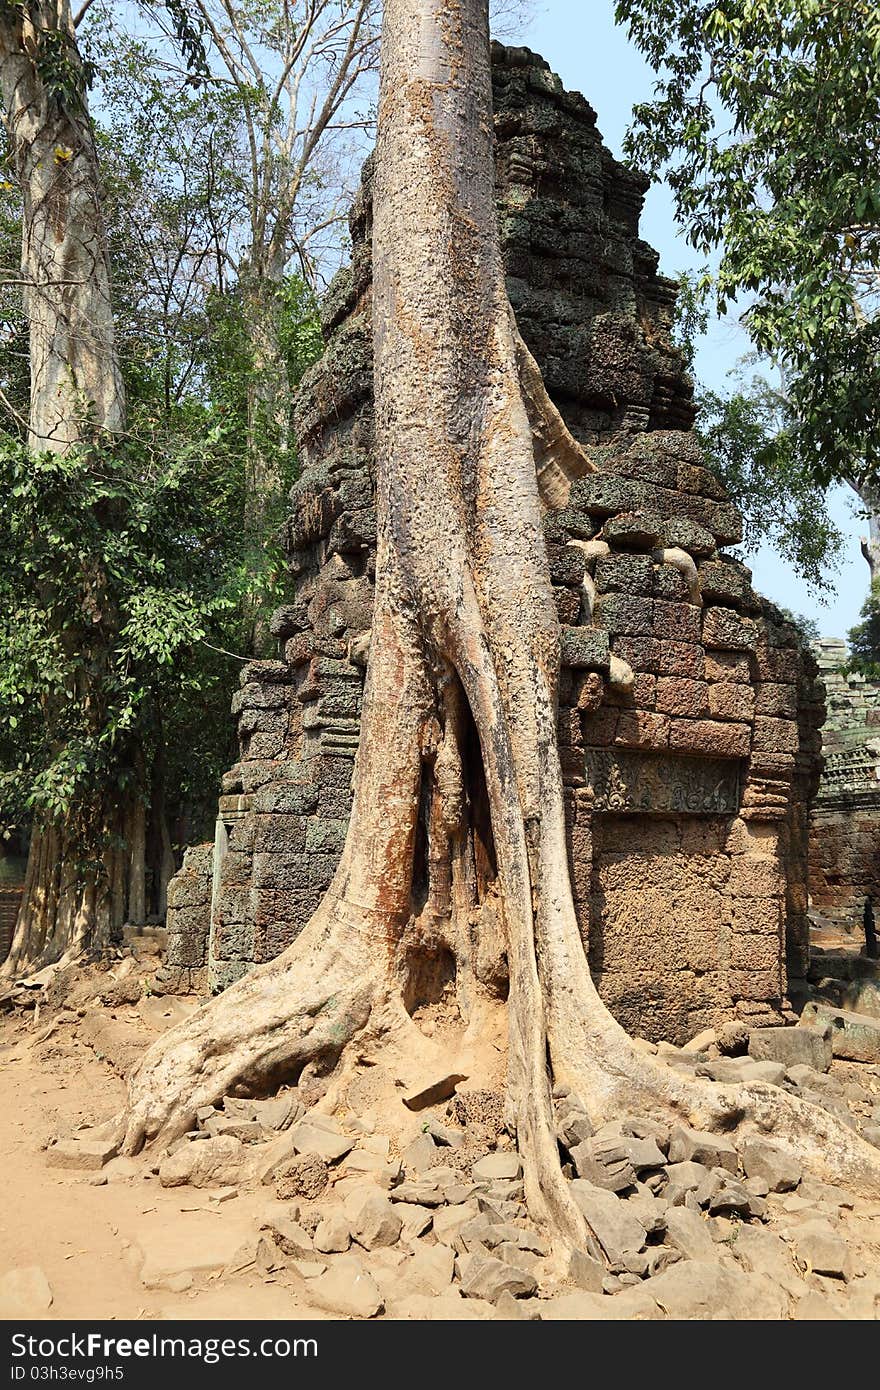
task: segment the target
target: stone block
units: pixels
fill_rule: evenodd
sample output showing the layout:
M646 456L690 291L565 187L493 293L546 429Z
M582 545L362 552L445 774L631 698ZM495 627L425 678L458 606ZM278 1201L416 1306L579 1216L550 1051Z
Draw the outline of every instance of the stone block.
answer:
M748 755L751 745L751 730L750 725L704 719L673 719L670 727L669 746L685 752L724 757L744 757Z
M793 1027L774 1027L754 1029L750 1034L749 1045L749 1055L757 1060L769 1060L782 1063L788 1068L795 1066L806 1066L818 1071L824 1072L829 1070L833 1056L831 1042L822 1032L812 1028L797 1026Z
M753 651L757 643L757 630L753 621L726 607L711 607L705 611L702 628L703 641L708 648L738 651Z
M692 719L698 719L709 713L708 688L706 682L678 677L660 675L657 679L655 699L656 709L660 712Z

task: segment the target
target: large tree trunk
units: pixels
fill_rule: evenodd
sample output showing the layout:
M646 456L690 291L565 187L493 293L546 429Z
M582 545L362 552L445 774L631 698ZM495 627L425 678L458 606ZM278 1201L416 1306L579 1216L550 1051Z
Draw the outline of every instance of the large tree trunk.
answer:
M101 212L100 181L94 135L87 107L85 78L67 0L32 0L0 7L0 83L11 156L23 199L22 262L23 300L29 323L31 388L28 442L32 451L63 451L121 431L125 420L125 398L115 346L109 264ZM96 787L87 802L78 803L64 824L38 823L32 837L24 896L5 973L15 973L104 941L121 925L132 862L127 873L107 846L119 841L131 819L107 789ZM99 627L65 632L67 646L86 646L94 652L94 675L88 690L80 682L71 696L86 707L100 708L101 641L106 655L115 636L113 618L104 608ZM133 855L134 882L143 877L138 854ZM100 574L93 575L95 592L101 592ZM53 711L44 711L51 734Z
M436 1045L435 1065L462 1072L501 1011L507 1016L507 1088L530 1208L564 1251L591 1240L560 1170L550 1086L566 1084L598 1123L614 1115L675 1112L704 1127L758 1122L784 1140L819 1133L828 1160L865 1185L880 1182L878 1155L834 1120L766 1085L733 1091L690 1080L642 1056L603 1006L593 986L576 922L568 873L556 715L560 640L542 528L539 478L557 502L567 473L589 466L548 399L516 335L505 291L494 204L487 0L386 0L374 197L374 326L377 480L376 596L352 818L338 873L315 917L289 950L251 973L151 1048L132 1077L125 1146L131 1152L156 1135L166 1140L188 1128L195 1110L241 1083L263 1089L283 1077L339 1076L383 1047L403 1072L409 1056L426 1056L431 1047L408 1013L420 979L432 964L454 977L462 1030L454 1057ZM480 811L485 796L492 828L487 837Z
M30 0L24 5L4 5L0 17L0 83L13 162L23 195L22 272L25 311L29 319L31 391L29 437L34 450L63 450L99 431L119 432L125 421L125 401L115 348L108 258L101 214L100 183L94 137L87 106L84 76L67 0ZM46 81L48 71L62 72L63 85Z

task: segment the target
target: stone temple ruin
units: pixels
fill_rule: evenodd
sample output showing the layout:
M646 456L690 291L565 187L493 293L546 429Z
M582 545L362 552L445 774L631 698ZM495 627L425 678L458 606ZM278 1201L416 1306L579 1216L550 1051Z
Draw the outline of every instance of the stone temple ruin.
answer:
M658 255L638 236L646 180L619 164L602 144L591 107L527 50L494 47L498 206L509 293L520 328L571 431L591 449L601 471L576 483L567 506L546 516L547 543L564 642L559 730L566 787L572 877L583 941L600 992L617 1018L633 1033L680 1042L732 1016L754 1024L778 1022L807 963L807 821L817 773L823 705L814 665L792 629L751 587L749 571L723 552L740 539L740 518L715 477L702 465L689 383L669 337L676 285L657 273ZM191 849L169 892L167 983L217 990L286 947L306 923L332 878L346 831L372 606L375 544L370 282L370 165L351 214L352 262L336 277L324 306L325 353L298 391L295 419L303 473L293 490L285 538L293 596L271 621L281 659L250 663L234 698L241 758L224 779L216 846ZM629 683L609 679L620 661L632 668Z
M864 899L870 894L880 918L880 701L880 685L846 669L848 653L844 641L827 639L814 644L821 678L826 691L827 715L822 734L824 765L818 792L813 806L809 855L811 914L818 929L860 937Z

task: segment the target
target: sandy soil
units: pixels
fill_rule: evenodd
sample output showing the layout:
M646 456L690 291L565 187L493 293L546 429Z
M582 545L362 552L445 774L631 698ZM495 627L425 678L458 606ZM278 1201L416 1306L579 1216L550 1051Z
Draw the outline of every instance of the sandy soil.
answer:
M295 1290L281 1282L269 1283L261 1276L207 1274L197 1278L197 1286L179 1293L144 1288L139 1276L140 1253L168 1252L170 1260L197 1251L233 1250L251 1236L264 1195L245 1192L218 1207L204 1191L188 1188L164 1189L143 1162L134 1177L125 1175L123 1159L111 1162L107 1185L92 1186L88 1175L49 1168L43 1147L52 1135L68 1135L81 1125L105 1119L121 1106L125 1086L93 1049L74 1040L63 1024L42 1044L34 1040L43 1030L29 1022L8 1018L0 1023L0 1167L5 1194L0 1213L0 1270L37 1265L44 1270L54 1296L47 1317L62 1319L286 1318L322 1315L298 1301ZM134 1033L137 1024L130 1020L126 1026Z

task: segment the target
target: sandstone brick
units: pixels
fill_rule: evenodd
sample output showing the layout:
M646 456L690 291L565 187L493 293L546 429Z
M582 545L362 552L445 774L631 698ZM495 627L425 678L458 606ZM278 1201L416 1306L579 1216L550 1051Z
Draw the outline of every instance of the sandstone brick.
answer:
M702 681L706 674L706 658L702 647L695 644L673 641L665 641L661 644L657 668L658 674L668 676L679 676Z
M708 690L705 682L675 677L659 676L657 680L656 693L656 707L658 711L685 717L697 719L709 713Z
M731 991L735 997L748 1000L772 1000L781 998L783 985L781 967L770 970L758 971L730 971L729 980Z
M756 716L754 726L754 747L757 752L770 752L793 753L798 750L799 741L797 725L793 721L765 716Z
M648 598L618 594L602 595L597 599L594 612L594 619L597 625L614 635L648 636L652 634L654 608L654 602Z
M600 558L596 566L595 577L597 588L600 592L620 592L627 594L651 596L655 577L650 554L614 553Z
M620 712L614 743L631 747L650 747L661 748L667 746L669 739L670 720L666 715L640 710Z
M709 711L715 719L742 721L752 721L755 711L755 697L752 688L748 685L725 681L711 684L708 690Z
M757 641L757 632L754 622L731 609L722 607L711 607L705 611L702 628L703 641L707 647L725 650L746 651L754 649Z
M693 605L655 600L653 632L656 637L678 642L697 644L700 640L700 609Z
M615 636L612 645L614 653L629 663L633 670L653 673L658 671L664 644L652 637L630 636Z
M711 682L731 681L739 683L749 683L751 678L749 659L747 655L734 652L716 651L707 651L705 655L705 671L706 679Z
M762 682L756 686L756 711L760 714L795 718L797 714L797 687L793 684L785 684Z
M724 757L743 757L748 755L751 742L751 729L749 725L723 722L705 719L699 720L674 719L670 729L669 741L670 747L689 752Z

